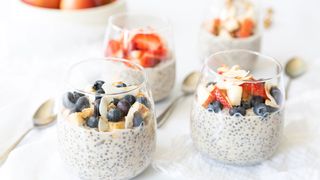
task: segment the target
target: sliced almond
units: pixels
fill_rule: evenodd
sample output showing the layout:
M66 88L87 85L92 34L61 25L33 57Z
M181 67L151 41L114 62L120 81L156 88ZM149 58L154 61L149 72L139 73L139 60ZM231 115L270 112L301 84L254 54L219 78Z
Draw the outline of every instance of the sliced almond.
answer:
M93 115L94 111L94 109L92 108L86 108L84 110L83 108L81 115L83 116L81 117L85 119Z

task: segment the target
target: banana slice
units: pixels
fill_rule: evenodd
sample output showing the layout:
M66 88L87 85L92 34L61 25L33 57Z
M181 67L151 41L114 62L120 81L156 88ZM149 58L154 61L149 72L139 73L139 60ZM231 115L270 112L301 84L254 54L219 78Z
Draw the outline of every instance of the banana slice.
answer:
M227 95L230 101L230 103L234 106L239 106L241 103L242 92L242 88L241 86L233 85L231 86L227 89Z

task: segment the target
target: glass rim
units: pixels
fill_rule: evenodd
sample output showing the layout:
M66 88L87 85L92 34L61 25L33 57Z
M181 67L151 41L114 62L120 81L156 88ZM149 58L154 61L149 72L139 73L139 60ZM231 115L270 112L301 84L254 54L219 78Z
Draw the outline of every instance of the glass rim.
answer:
M131 16L137 16L152 17L152 18L160 20L166 24L165 26L162 26L158 28L154 28L154 30L158 32L163 31L167 29L171 29L171 23L167 17L161 16L162 17L155 15L146 13L130 12L121 12L123 13L118 13L111 16L110 17L108 21L110 27L114 28L119 31L129 32L130 31L138 31L147 27L138 27L131 29L123 28L119 26L114 23L115 19L120 18L118 17ZM148 33L147 31L146 33Z
M218 55L226 54L236 52L242 52L250 54L267 59L270 61L272 61L278 67L279 71L277 74L271 77L265 78L261 78L257 80L238 80L239 82L252 83L266 82L282 76L283 72L283 68L280 62L274 58L270 56L262 54L262 53L250 50L244 49L233 49L229 50L225 50L214 53L205 58L204 68L205 67L209 69L209 72L213 73L214 75L218 77L222 77L225 79L234 79L234 78L222 76L222 75L218 73L210 67L209 66L208 62L213 58Z
M88 58L80 61L71 65L71 66L67 71L66 79L65 82L69 88L72 88L72 90L79 92L86 95L91 95L96 96L97 94L93 92L88 92L83 89L76 88L70 81L70 76L72 72L73 69L80 65L85 63L104 62L111 62L124 63L128 63L131 65L132 65L137 68L141 72L143 77L143 81L138 84L135 88L129 90L121 91L123 92L112 93L108 93L100 94L98 95L105 96L113 96L125 94L132 92L138 89L139 89L146 84L147 80L147 76L145 71L143 67L140 65L136 63L126 59L121 58L109 57L94 57L92 58Z

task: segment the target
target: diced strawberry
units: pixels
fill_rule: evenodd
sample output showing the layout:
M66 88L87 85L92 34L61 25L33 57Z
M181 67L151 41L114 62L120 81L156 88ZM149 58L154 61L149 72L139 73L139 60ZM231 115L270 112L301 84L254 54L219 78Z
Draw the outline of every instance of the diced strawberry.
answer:
M216 87L212 90L214 91L210 94L214 94L213 95L217 101L219 101L222 105L223 103L224 108L231 108L232 106L227 96L225 91L221 90L217 87Z
M131 41L132 45L131 48L133 48L135 50L139 50L152 51L150 52L156 51L160 49L162 45L161 39L158 35L154 34L145 34L139 33L141 34L135 34Z
M214 35L219 35L220 28L221 22L222 21L218 18L217 18L213 20L212 30L211 30Z
M105 53L105 56L117 57L121 54L120 53L122 54L122 46L120 41L114 40L110 40L108 43Z
M236 36L241 38L245 38L251 36L253 32L255 26L253 20L249 18L245 18L247 19L244 19L239 30L236 32Z
M198 89L197 90L197 94L198 100L205 109L207 108L209 104L215 100L215 97L213 93L213 89L215 88L214 85L211 85L207 87L201 86L200 85Z
M267 96L265 90L264 83L260 82L256 82L258 83L244 83L241 85L243 89L242 97L244 100L248 100L251 96L260 96L264 98L265 99L267 99Z
M148 68L149 67L153 67L159 63L160 63L160 59L159 59L153 55L154 54L148 52L144 52L141 56L139 64L144 67Z

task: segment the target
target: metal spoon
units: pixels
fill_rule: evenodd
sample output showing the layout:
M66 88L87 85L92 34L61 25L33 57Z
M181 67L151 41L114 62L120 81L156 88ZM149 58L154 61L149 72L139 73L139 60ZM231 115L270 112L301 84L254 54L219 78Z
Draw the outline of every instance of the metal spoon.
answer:
M291 83L292 80L297 78L304 74L305 73L307 69L307 65L306 64L301 58L297 57L293 57L286 63L285 68L285 72L288 77L289 77L286 87L286 99L288 96L288 94Z
M4 162L10 153L21 141L29 132L35 128L45 127L55 121L57 117L57 115L53 113L54 104L54 100L53 99L49 99L41 104L33 116L33 126L27 130L21 135L19 139L15 140L17 141L11 145L0 157L0 164Z
M194 71L187 75L183 81L181 90L182 90L183 93L179 96L175 98L172 102L162 113L162 114L157 117L157 125L159 129L165 122L169 117L171 115L172 111L178 103L178 101L182 99L182 98L192 94L195 92L199 79L200 81L201 73L197 71Z

